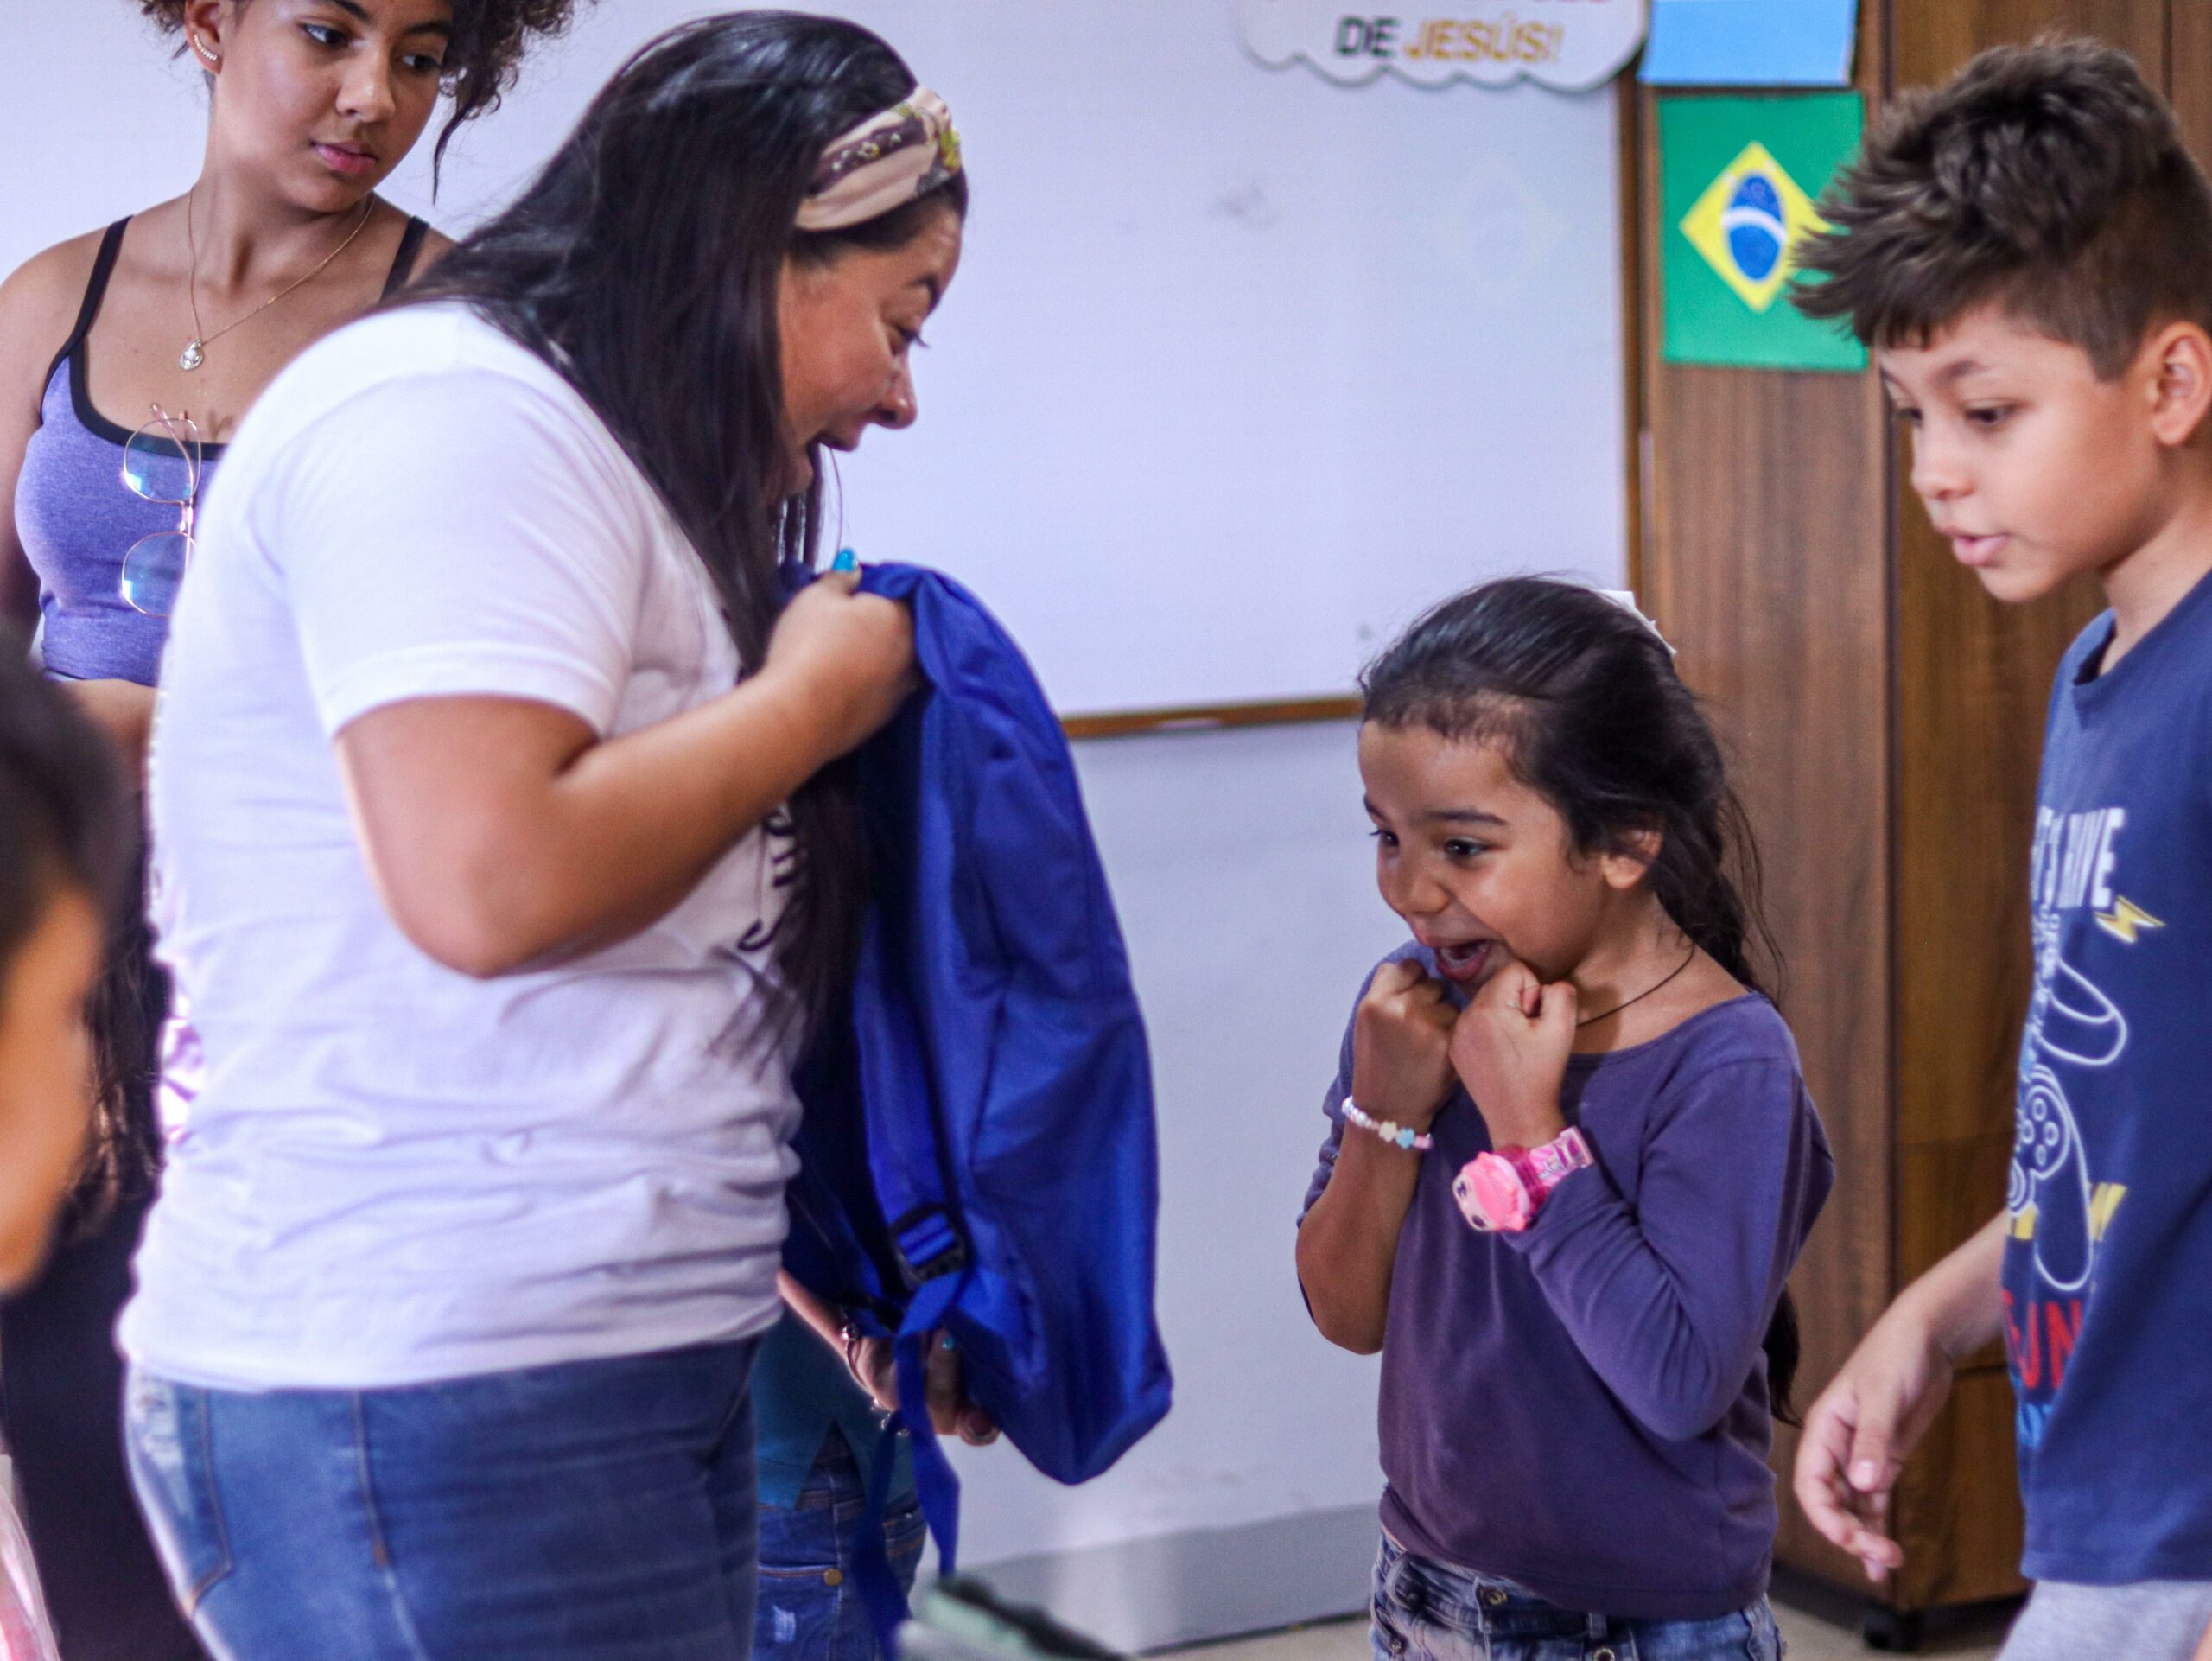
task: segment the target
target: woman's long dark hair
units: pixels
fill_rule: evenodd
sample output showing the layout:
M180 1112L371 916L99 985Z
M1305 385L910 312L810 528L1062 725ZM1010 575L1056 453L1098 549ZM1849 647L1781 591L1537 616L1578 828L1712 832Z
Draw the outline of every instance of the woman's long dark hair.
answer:
M1365 720L1390 728L1426 728L1452 739L1502 741L1516 775L1560 813L1577 853L1637 853L1655 831L1659 849L1648 870L1652 893L1680 930L1742 984L1776 1000L1782 958L1760 912L1761 871L1754 834L1728 782L1719 745L1661 637L1640 619L1606 596L1575 584L1529 576L1489 582L1445 601L1420 619L1363 674ZM1765 1338L1770 1395L1777 1418L1796 1423L1790 1400L1800 1348L1794 1301L1785 1289Z
M914 92L917 77L880 38L846 21L792 13L747 12L706 18L664 34L631 60L593 103L570 137L515 204L467 239L397 304L460 299L564 375L594 408L659 494L715 582L742 664L758 669L784 599L778 568L786 559L813 564L820 523L820 467L804 495L783 500L775 484L789 468L777 299L786 258L822 265L853 247L901 247L943 213L965 213L964 175L897 211L844 232L802 234L794 227L805 191L830 143ZM792 799L792 902L774 944L782 984L810 1019L830 1009L847 979L866 894L865 846L846 768L830 767Z

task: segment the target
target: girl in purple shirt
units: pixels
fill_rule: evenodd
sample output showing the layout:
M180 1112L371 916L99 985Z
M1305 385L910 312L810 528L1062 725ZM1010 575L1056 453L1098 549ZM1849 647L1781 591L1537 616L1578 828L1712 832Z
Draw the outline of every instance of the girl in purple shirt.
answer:
M1785 1415L1798 1346L1785 1281L1833 1182L1833 1164L1789 1036L1751 964L1753 942L1772 950L1755 910L1757 856L1712 735L1657 633L1628 606L1571 584L1521 578L1487 584L1439 606L1369 669L1359 754L1382 895L1414 935L1369 978L1325 1104L1331 1124L1297 1242L1300 1279L1322 1334L1355 1352L1382 1352L1381 1440L1387 1485L1372 1614L1377 1659L1773 1660L1780 1645L1765 1596L1777 1516L1768 1455L1773 1416Z

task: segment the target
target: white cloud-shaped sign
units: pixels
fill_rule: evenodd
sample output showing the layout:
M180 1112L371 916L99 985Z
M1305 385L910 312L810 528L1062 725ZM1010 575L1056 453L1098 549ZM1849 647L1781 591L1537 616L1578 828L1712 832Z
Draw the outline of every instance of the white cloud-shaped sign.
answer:
M1421 0L1397 8L1370 0L1369 10L1348 10L1347 0L1238 0L1243 31L1250 51L1268 65L1281 67L1302 58L1332 80L1359 85L1387 71L1419 84L1438 86L1461 78L1488 85L1506 85L1524 76L1560 90L1580 91L1603 84L1631 59L1647 32L1648 0Z

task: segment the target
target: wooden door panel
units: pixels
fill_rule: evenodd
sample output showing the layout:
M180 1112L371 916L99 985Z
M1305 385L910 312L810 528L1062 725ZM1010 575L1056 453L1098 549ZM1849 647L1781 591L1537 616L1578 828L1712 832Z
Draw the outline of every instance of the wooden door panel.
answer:
M2013 1404L2009 1377L2001 1368L1961 1373L1949 1402L1902 1476L1898 1494L1899 1542L1906 1556L1893 1593L1903 1607L1915 1608L2003 1597L2025 1589L2018 1569L2024 1537L2024 1515L2018 1496L2012 1434Z
M1905 1284L1919 1276L1990 1222L2005 1206L2013 1137L2010 1123L1997 1133L1943 1142L1924 1142L1899 1148L1897 1165L1898 1276ZM2001 1345L1994 1342L1966 1360L1968 1367L2001 1367L2005 1364Z
M1935 532L1923 507L1901 482L1897 584L1898 720L1897 928L1898 1141L1906 1145L2010 1132L2022 1024L2031 980L2028 872L2045 712L2058 659L2101 602L2088 584L2033 607L1999 606Z
M2201 166L2212 165L2212 6L2202 0L2173 0L2169 8L2167 89L2184 135Z
M1890 0L1894 84L1897 88L1937 84L1945 80L1975 54L1993 45L2030 41L2046 31L2093 35L2131 52L2155 84L2164 84L2169 0ZM2178 0L2184 6L2202 0Z

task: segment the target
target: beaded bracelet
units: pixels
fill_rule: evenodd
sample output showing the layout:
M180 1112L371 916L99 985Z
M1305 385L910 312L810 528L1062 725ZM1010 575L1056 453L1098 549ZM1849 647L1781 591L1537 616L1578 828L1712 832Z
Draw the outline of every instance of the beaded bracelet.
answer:
M1433 1146L1433 1136L1419 1133L1389 1120L1378 1120L1362 1109L1348 1097L1342 1104L1343 1116L1348 1123L1376 1135L1385 1142L1399 1148L1418 1152L1427 1152Z

